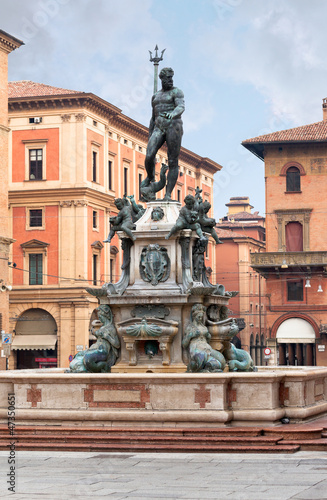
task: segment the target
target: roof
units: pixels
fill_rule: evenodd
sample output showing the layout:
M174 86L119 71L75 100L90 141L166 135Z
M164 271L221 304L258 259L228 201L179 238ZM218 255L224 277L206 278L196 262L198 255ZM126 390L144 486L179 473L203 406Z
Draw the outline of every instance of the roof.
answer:
M221 228L216 226L216 231L218 235L219 238L243 238L247 236L245 235L231 230L221 229Z
M19 98L37 96L50 96L59 95L78 94L82 93L78 91L60 88L27 80L8 82L8 98Z
M235 222L237 222L243 220L253 220L264 219L264 217L260 215L258 211L251 213L244 211L233 214L229 214L228 217L228 218L230 222L233 218Z
M293 128L272 133L259 136L243 141L242 145L256 155L263 159L264 145L271 144L278 144L300 142L327 142L327 121L322 121L311 124Z
M232 205L249 205L249 197L245 196L246 197L239 196L241 197L231 197L229 202L225 205L227 206Z

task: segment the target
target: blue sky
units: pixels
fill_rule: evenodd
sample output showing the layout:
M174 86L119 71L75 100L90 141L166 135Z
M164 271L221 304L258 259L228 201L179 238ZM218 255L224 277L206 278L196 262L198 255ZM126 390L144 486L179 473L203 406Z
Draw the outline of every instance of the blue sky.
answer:
M327 3L319 0L119 0L0 0L0 28L23 40L26 45L10 55L9 80L24 79L87 92L92 92L121 108L124 113L148 126L153 82L153 67L149 60L149 52L158 44L160 50L166 49L162 66L171 66L175 72L174 84L184 91L186 102L183 145L199 154L210 158L222 165L224 169L215 176L214 191L215 218L225 216L227 209L225 205L231 196L249 196L254 209L264 214L264 164L240 146L242 140L262 134L322 120L321 101L327 95L327 67L325 62Z

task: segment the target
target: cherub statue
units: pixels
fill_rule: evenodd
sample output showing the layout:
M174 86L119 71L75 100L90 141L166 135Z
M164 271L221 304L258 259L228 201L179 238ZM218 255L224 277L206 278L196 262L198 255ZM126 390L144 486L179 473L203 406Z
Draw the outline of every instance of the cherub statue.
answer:
M197 209L195 211L195 198L191 195L187 195L184 200L185 206L182 207L180 211L179 216L175 224L171 229L169 233L165 238L168 239L175 233L184 229L190 229L194 230L199 237L203 240L207 240L203 233L199 222Z
M132 208L132 216L133 222L135 222L140 219L145 212L144 206L140 204L136 204L135 200L134 195L130 195L132 196L127 196L130 200Z
M186 328L182 344L183 348L188 348L189 360L187 372L220 372L224 370L226 363L224 356L220 352L213 349L209 344L211 336L204 322L206 308L201 304L195 304L192 306L191 315L192 321Z
M103 241L109 243L117 231L123 231L135 242L135 238L132 232L135 228L132 215L132 207L127 200L121 198L117 198L114 202L119 212L116 216L110 217L110 221L111 227L108 237Z
M166 173L169 167L166 164L162 163L160 173L160 177L159 181L155 182L156 181L150 181L148 177L142 182L140 190L141 192L141 197L142 201L148 202L156 200L156 193L161 190L166 186Z
M216 220L212 218L207 217L207 214L211 207L211 205L208 201L204 201L204 202L199 204L198 206L199 222L201 226L202 231L211 234L217 244L223 243L222 242L219 238L215 230Z

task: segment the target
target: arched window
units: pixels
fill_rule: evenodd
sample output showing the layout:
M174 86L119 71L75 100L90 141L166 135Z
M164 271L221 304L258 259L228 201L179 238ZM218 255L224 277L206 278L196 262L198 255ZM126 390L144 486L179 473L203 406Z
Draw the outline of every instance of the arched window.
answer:
M299 222L293 221L286 224L285 229L285 235L286 251L289 252L303 251L303 225Z
M300 175L300 171L297 167L293 166L292 166L287 169L286 176L286 191L289 192L300 192L301 190Z

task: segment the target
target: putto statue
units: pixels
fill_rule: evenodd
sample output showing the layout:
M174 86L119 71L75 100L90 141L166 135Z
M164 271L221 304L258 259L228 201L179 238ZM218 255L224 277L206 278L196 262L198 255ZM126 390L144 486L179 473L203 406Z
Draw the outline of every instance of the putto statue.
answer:
M88 349L77 353L74 357L70 364L70 372L78 373L82 372L103 373L110 372L118 357L120 346L120 342L116 328L113 323L113 317L109 305L99 305L98 312L99 319L103 326L102 326L93 334L97 337L97 341Z
M133 210L132 206L127 199L117 198L114 202L119 212L116 216L110 217L110 222L111 226L109 234L107 238L104 242L109 243L117 231L123 231L135 242L135 238L132 232L133 229L135 229L135 225L133 221Z
M173 79L174 71L170 68L163 68L159 74L162 85L162 89L155 93L152 98L152 115L149 127L149 137L145 162L145 166L147 173L147 178L141 183L141 193L143 188L148 187L155 181L155 160L157 152L166 141L168 152L168 162L169 170L167 178L167 182L165 200L171 200L171 194L176 184L178 176L178 159L180 151L183 132L183 125L181 117L185 109L184 96L183 92L173 85Z
M207 215L211 207L211 205L208 201L204 201L204 202L199 204L199 222L201 226L201 228L203 232L211 234L216 243L217 244L221 244L222 242L219 238L216 231L215 230L216 220L213 218L209 218Z
M202 231L198 216L198 212L195 207L196 199L191 195L187 195L184 200L185 206L182 207L180 211L179 216L175 224L165 238L168 239L174 234L184 229L190 229L194 230L199 237L203 240L207 240Z

